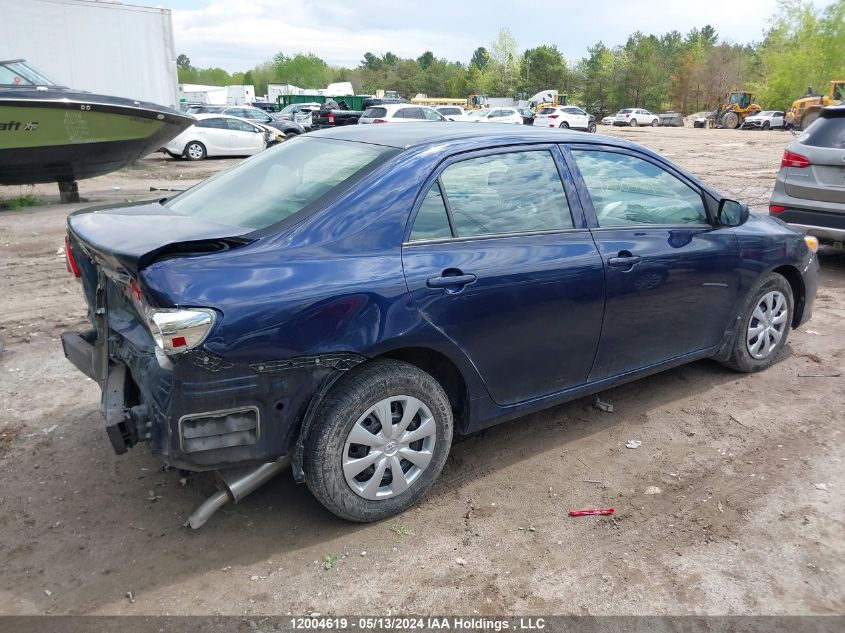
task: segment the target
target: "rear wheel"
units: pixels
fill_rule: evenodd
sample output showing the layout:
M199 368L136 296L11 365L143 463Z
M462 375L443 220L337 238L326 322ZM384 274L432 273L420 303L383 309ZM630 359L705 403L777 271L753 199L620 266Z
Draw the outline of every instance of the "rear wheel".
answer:
M569 124L565 121L561 123L559 127L561 129L567 129L569 128Z
M450 449L453 424L450 402L439 383L429 374L409 364L393 360L381 360L372 363L342 378L329 393L318 411L317 421L306 438L303 465L306 484L318 500L328 509L341 518L359 522L377 521L404 511L422 497L440 474Z
M632 118L630 121L630 127L637 127L637 120Z
M724 364L739 372L755 372L766 368L773 364L787 340L792 320L794 301L791 287L784 277L776 273L770 273L762 278L749 292L743 308L741 319L730 356Z
M192 141L187 144L184 151L184 155L188 160L195 161L205 159L207 155L205 146L201 143L196 141Z

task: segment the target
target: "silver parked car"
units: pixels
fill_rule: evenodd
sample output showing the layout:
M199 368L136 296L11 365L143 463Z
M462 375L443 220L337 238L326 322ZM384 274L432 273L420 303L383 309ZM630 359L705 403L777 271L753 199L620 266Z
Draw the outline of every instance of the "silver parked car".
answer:
M845 105L823 108L820 117L795 141L786 148L769 207L769 212L800 231L818 238L820 242L842 246L845 241Z

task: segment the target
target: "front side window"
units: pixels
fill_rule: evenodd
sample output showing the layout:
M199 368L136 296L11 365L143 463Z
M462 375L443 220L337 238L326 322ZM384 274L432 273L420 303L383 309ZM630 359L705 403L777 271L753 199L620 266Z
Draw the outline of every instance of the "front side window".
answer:
M244 132L254 132L258 129L245 121L236 119L226 119L225 121L227 126L229 130Z
M707 215L700 192L689 186L673 175L649 161L622 153L587 150L572 150L572 154L588 190L600 226L703 224L707 223Z
M164 205L176 213L231 226L259 229L265 228L284 220L311 204L345 190L355 176L384 162L397 153L395 149L377 145L308 137L303 135L257 155L229 170L222 172L167 201Z
M497 154L465 160L451 165L444 170L440 179L452 216L452 221L458 237L566 229L574 226L561 180L551 153L545 149Z

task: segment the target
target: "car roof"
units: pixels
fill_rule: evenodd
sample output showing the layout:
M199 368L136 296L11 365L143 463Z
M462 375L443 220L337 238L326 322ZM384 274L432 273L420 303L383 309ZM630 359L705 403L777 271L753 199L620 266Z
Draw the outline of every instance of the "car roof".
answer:
M589 143L598 142L604 145L612 145L620 147L640 147L623 139L574 131L553 130L529 126L519 126L491 123L481 126L472 122L449 122L437 123L425 122L391 126L351 125L329 128L310 133L306 136L327 138L375 144L403 149L460 141L477 140L487 145L526 143Z
M420 104L404 103L383 103L381 104L376 104L369 107L374 108L381 108L385 109L389 113L393 113L400 109L408 107L420 108L435 109L429 106Z
M193 115L196 119L200 120L212 118L233 119L250 123L252 125L260 125L252 121L248 121L240 117L214 112L216 113L198 113Z

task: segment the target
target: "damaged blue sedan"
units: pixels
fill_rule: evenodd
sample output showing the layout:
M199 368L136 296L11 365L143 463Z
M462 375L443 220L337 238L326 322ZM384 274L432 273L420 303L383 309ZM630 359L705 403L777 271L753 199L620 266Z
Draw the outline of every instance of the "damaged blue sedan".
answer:
M90 330L62 335L65 356L101 386L105 430L117 454L143 442L169 466L190 471L216 471L222 488L195 511L188 523L198 528L223 504L240 499L287 467L334 514L352 521L376 521L405 510L425 494L444 467L453 438L690 361L711 357L740 372L758 371L774 363L791 329L810 319L818 277L817 244L777 220L754 214L653 152L622 139L521 127L454 123L342 127L302 136L258 155L170 199L81 210L68 217L67 268L79 278L89 307Z

